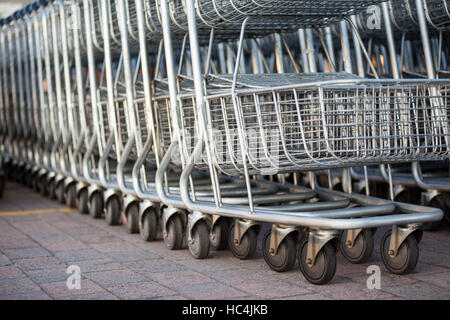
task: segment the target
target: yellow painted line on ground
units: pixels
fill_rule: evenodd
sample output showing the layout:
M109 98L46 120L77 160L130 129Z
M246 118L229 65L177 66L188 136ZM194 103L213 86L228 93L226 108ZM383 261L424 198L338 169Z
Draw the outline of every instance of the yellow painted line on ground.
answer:
M0 211L0 216L14 216L27 215L36 214L55 213L60 213L76 211L74 209L66 207L67 208L53 209L46 209L34 210L14 211Z

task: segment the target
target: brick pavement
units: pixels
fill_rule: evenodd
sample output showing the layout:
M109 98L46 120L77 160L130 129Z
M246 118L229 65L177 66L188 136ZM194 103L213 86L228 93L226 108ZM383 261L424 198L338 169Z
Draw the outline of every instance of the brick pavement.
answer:
M128 234L123 226L109 227L103 219L95 220L40 196L25 188L10 182L4 198L0 200L0 299L213 299L450 299L450 229L448 225L438 232L426 233L420 247L420 257L416 270L408 276L398 276L388 273L382 263L379 254L379 242L384 230L380 229L375 238L375 251L369 262L361 265L352 265L339 254L336 276L330 284L323 286L310 285L301 275L297 265L294 270L281 274L271 271L264 261L260 248L262 242L259 238L257 253L253 259L244 261L236 260L229 251L213 251L206 260L194 260L186 249L178 251L168 251L161 240L149 243L142 241L139 236ZM381 290L369 290L366 285L367 277L366 268L374 264L380 266L382 273ZM80 290L69 290L65 284L68 276L66 272L68 265L76 265L80 267L82 277Z

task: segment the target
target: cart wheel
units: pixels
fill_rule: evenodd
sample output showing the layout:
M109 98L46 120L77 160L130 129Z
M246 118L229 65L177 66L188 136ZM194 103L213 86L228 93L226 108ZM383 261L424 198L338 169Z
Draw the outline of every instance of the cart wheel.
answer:
M346 241L348 230L344 231L341 238L340 245L341 251L343 255L349 262L357 264L364 263L369 259L373 252L374 244L373 235L371 229L363 229L356 239L354 245L350 248L346 245Z
M183 223L181 218L178 214L172 216L167 223L166 232L164 236L164 241L166 245L169 250L178 250L182 248L183 242Z
M40 194L40 182L37 174L34 174L32 177L32 188L35 192L39 192Z
M33 179L32 175L30 171L28 171L25 178L26 186L30 188L33 188Z
M137 204L132 204L127 210L127 220L126 227L127 229L130 234L135 234L139 232L139 209Z
M210 247L209 229L207 223L204 221L198 221L194 227L192 231L192 239L188 243L189 250L192 256L197 259L203 259L207 257L209 253Z
M145 241L152 241L156 239L158 228L158 217L155 208L150 208L145 211L143 216L142 219L142 225L139 229L139 234L140 232L141 238Z
M108 225L112 226L119 225L120 221L120 205L119 200L117 196L111 196L107 201L106 205L105 218Z
M389 254L389 247L391 235L392 230L388 230L384 235L381 241L381 254L383 262L388 270L392 273L397 274L409 274L414 269L416 265L418 260L419 252L418 245L416 237L412 234L407 237L404 241L399 248L395 257L391 257Z
M61 204L65 204L64 185L64 184L61 180L56 186L56 190L55 190L57 201L61 203Z
M440 229L442 225L443 219L442 220L424 223L423 228L424 230L429 232L436 231ZM434 208L442 208L444 211L444 207L445 203L441 196L440 195L438 196L433 198L427 205Z
M67 187L66 194L66 204L68 207L75 208L76 206L76 185L73 183Z
M38 181L38 186L40 195L43 197L47 196L47 182L45 177L40 177ZM50 187L50 184L53 180L51 179L48 184L49 184Z
M82 189L84 190L81 190L76 198L76 205L80 214L85 214L89 213L88 202L88 193L87 189Z
M242 260L250 258L255 253L257 245L257 236L254 228L251 228L246 231L239 245L234 242L234 235L235 225L233 222L229 230L229 243L230 249L234 256Z
M292 269L295 263L296 257L296 245L294 240L291 235L288 235L280 244L276 255L271 255L270 250L270 239L271 231L268 231L265 235L262 244L262 249L264 258L269 267L273 270L279 272L283 272L288 271Z
M303 238L300 243L298 255L298 262L302 273L306 280L313 284L320 285L325 284L332 280L336 271L336 253L333 245L329 242L324 245L317 255L315 262L313 266L309 266L306 262L308 238Z
M211 247L215 250L223 250L227 249L228 245L228 235L229 223L227 219L225 219L221 218L214 226L212 236L210 237L210 241Z
M96 219L101 218L103 209L103 200L101 195L100 192L96 192L91 196L89 208L89 213L92 218Z
M50 179L47 184L46 191L45 191L50 199L54 200L55 198L56 200L56 194L55 181L52 179Z

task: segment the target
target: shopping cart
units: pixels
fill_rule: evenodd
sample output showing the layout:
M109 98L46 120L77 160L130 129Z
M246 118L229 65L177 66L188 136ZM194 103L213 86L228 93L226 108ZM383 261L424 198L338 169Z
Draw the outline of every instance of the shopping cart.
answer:
M186 1L185 8L189 24L190 45L196 93L180 97L183 102L195 98L199 137L180 179L181 196L187 208L194 212L223 215L236 218L271 222L277 224L300 225L308 227L310 240L306 239L300 244L299 261L302 272L308 280L314 283L328 282L334 273L332 241L337 235L332 230L374 227L394 224L393 231L386 234L383 241L382 256L387 267L393 272L402 273L411 271L412 266L402 265L401 271L393 267L400 258L396 253L395 243L399 228L397 224L432 221L440 218L443 214L438 209L424 214L422 206L403 213L374 217L361 217L350 219L326 219L328 212L289 214L252 206L250 174L272 170L276 173L295 170L353 166L366 164L410 161L417 157L425 159L445 158L448 130L444 100L432 94L433 82L428 84L420 80L409 82L382 80L359 80L354 78L334 80L321 80L299 79L294 75L268 75L253 78L249 75L239 75L236 67L233 75L202 76L194 6L192 1ZM206 159L200 155L206 149L210 174L214 178L213 166L231 174L244 174L248 190L249 206L235 206L218 202L210 203L197 199L193 200L189 191L189 175L195 166L202 166ZM359 108L366 109L370 104L375 107L379 123L396 119L400 132L365 128L360 132L356 121ZM409 105L408 99L401 103L402 99L410 95L406 92L417 93L425 102L422 107L425 113L430 112L437 115L420 119L420 129L414 133L402 126L409 122L418 124L418 118L410 118L412 109L393 116L392 112ZM262 129L276 128L279 138L275 140L276 166L271 158L264 141L256 143L257 149L249 141L246 128L251 125L265 139ZM233 140L228 139L214 140L209 129L217 123L225 129L237 129L238 137ZM437 154L433 155L433 147L429 149L429 138L421 133L428 130L422 121L430 117L430 127L438 136ZM246 20L242 24L236 65L240 64ZM191 239L199 238L199 229L192 228ZM401 230L409 230L409 236L419 229L411 225ZM386 141L372 146L369 140L381 139ZM410 240L404 242L406 249L416 238L405 236ZM192 108L192 104L180 104L180 109ZM401 142L395 137L406 133L405 139ZM402 204L396 204L396 210L406 209ZM218 141L220 149L222 153L217 153L215 149ZM236 245L240 246L239 236L235 237ZM396 147L402 145L402 150L395 151ZM411 144L405 142L410 139L415 141ZM214 195L220 197L217 188ZM393 96L392 101L383 99ZM389 110L383 115L382 109ZM320 251L321 259L316 259Z

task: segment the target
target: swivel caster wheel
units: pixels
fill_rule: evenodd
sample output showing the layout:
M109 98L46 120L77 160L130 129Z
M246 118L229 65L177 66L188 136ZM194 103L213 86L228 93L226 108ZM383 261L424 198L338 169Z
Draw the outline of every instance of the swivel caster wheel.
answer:
M32 188L35 192L39 192L40 194L40 182L38 177L35 173L32 177Z
M374 243L372 231L371 229L363 229L358 235L354 241L353 245L350 247L346 242L348 230L345 230L342 234L340 244L340 248L342 253L346 260L352 263L357 264L363 263L367 261L373 253Z
M166 231L164 235L164 241L166 245L169 250L177 250L182 249L184 232L183 231L183 223L182 219L180 215L174 215L167 221Z
M119 200L117 196L111 196L107 201L105 213L105 219L108 225L112 226L119 225L120 223L120 204Z
M38 181L38 186L40 194L43 197L47 196L47 181L45 177L40 177ZM54 180L51 180L48 182L52 181Z
M198 221L195 225L191 231L192 236L190 240L188 240L188 247L191 254L194 258L199 259L203 259L207 257L209 253L210 248L209 229L206 221ZM186 231L189 232L189 230Z
M214 226L210 236L210 241L211 247L215 250L223 250L227 249L228 245L228 237L229 221L226 219L221 218Z
M295 264L296 256L296 243L291 235L286 236L280 244L277 251L275 255L270 251L270 241L271 231L268 231L265 235L263 239L262 246L263 255L266 262L271 269L278 272L283 272L291 270Z
M127 220L126 225L127 231L131 234L135 234L139 232L139 209L138 204L133 204L127 208Z
M235 224L233 223L229 229L229 245L230 249L234 256L239 259L244 260L249 258L253 256L256 250L257 244L257 235L255 229L253 228L248 229L243 236L239 244L235 243L234 236Z
M57 201L62 204L65 204L65 196L64 192L65 192L64 184L63 180L56 185L56 190L55 190Z
M301 271L306 280L313 284L319 285L329 283L332 279L336 271L336 252L333 246L330 242L326 243L317 254L315 261L313 265L308 265L307 260L307 256L308 238L303 238L300 243L299 247L298 258L298 262Z
M49 198L53 200L56 199L56 192L55 183L54 179L50 179L47 184L47 190L46 192Z
M95 192L91 197L90 201L89 210L89 214L92 218L96 219L101 218L103 209L103 200L101 195L100 192Z
M141 237L144 241L152 241L156 239L158 228L158 216L155 208L148 208L144 213L142 218L142 222L140 227L139 230Z
M33 179L32 175L30 171L28 171L25 178L25 183L27 187L32 188L33 188Z
M76 206L80 214L85 214L89 213L88 200L88 192L86 188L81 190L76 198Z
M391 230L388 230L384 235L381 241L381 246L380 250L383 262L388 270L392 273L401 275L402 274L408 274L412 272L417 264L418 260L419 252L418 243L416 237L412 234L408 236L400 246L397 251L397 255L394 257L389 254L389 247L391 236Z
M77 199L76 190L76 185L73 183L67 187L65 200L68 207L75 208L76 206L76 197Z
M442 220L424 223L422 228L426 231L430 232L439 230L441 228L444 219L442 219ZM444 211L445 202L441 195L438 196L433 198L427 205L434 208L442 208Z

